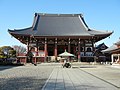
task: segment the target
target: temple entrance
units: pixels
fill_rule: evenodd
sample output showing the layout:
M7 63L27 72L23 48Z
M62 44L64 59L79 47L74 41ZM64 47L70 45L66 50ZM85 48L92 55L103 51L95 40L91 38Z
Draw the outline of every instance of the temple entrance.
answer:
M48 56L54 56L54 45L49 45L47 50L48 52Z
M62 45L61 45L57 47L57 54L60 54L64 52L65 50L68 51L68 46Z
M74 54L75 55L76 50L75 46L71 45L70 53Z

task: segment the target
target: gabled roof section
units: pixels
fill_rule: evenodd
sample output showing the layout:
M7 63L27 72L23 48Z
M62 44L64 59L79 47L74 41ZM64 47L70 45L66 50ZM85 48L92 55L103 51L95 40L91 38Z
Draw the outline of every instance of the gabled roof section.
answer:
M114 44L108 48L104 50L102 50L102 52L107 53L109 53L113 51L118 49L117 45Z
M89 28L85 22L82 14L49 14L39 13L35 13L34 19L32 27L27 28L18 30L8 30L10 34L18 34L25 35L42 36L92 36L103 35L104 37L104 38L112 34L112 32L103 32L95 30L93 30L89 29Z
M108 48L104 43L99 44L97 47L96 45L96 49L98 49L102 50Z

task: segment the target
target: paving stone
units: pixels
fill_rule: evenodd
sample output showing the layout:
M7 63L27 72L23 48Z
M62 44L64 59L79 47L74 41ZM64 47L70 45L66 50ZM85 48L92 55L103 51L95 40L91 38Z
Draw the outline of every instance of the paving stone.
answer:
M36 66L27 65L27 66L11 67L13 66L9 67L11 66L0 66L0 90L41 90L41 89L43 86L45 82L48 78L52 71L54 67L54 66L45 65L43 66L40 65Z
M106 82L105 81L98 78L78 68L65 68L58 67L54 68L54 69L51 75L52 78L49 78L47 83L46 81L46 87L41 90L49 90L49 87L52 90L117 90L119 89L110 84ZM51 84L54 83L53 85Z
M15 67L9 66L0 66L0 90L42 90L40 89L45 90L119 90L120 80L120 69L111 67L101 66L96 66L93 68L88 68L90 67L84 68L62 68L60 64L55 64L42 64L35 66L31 65ZM46 81L47 79L47 83Z

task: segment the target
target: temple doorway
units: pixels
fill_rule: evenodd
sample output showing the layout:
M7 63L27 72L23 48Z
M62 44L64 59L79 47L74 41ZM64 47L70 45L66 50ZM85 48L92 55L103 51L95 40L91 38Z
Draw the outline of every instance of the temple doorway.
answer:
M68 46L66 45L61 45L57 47L57 54L60 54L64 52L65 50L68 51Z
M48 48L47 52L48 50L48 56L54 56L54 45L49 45Z

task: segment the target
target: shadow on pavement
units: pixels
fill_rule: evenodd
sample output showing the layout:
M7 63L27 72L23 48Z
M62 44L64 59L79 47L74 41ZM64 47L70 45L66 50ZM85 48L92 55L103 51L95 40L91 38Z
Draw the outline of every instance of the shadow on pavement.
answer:
M6 64L4 65L0 65L0 71L12 68L16 67L23 66L23 64Z
M21 78L22 77L18 78L14 78L6 79L1 79L0 77L0 90L41 90L42 86L44 85L46 80L47 80L47 78L41 79L33 77L25 77Z

